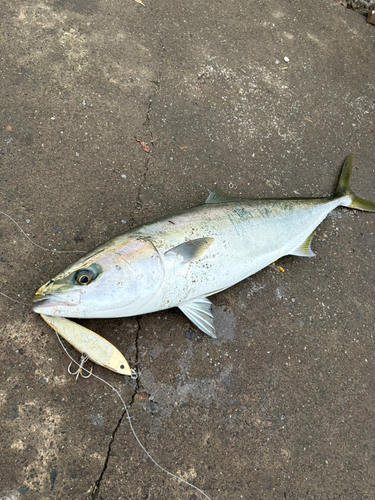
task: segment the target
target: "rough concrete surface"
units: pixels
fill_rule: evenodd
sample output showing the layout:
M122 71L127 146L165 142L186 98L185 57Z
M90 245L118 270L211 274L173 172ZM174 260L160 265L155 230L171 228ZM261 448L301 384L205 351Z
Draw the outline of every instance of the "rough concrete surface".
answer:
M375 200L375 28L356 12L330 0L189 0L144 0L145 8L131 0L15 0L1 3L0 100L0 210L13 217L35 243L53 250L87 250L127 229L162 215L201 203L216 184L233 195L252 197L323 196L333 193L344 156L354 151L353 188L363 197ZM273 265L212 298L219 339L213 340L198 331L178 309L132 318L82 322L114 343L140 373L137 382L95 366L94 371L122 392L140 441L163 467L197 485L213 500L375 499L374 346L374 246L375 214L338 209L322 223L313 241L316 259L288 257ZM0 291L28 306L0 297L1 427L0 499L199 500L203 495L163 473L150 461L132 436L119 399L111 389L94 378L74 380L67 372L68 360L51 329L30 308L32 293L80 255L47 252L32 245L9 219L0 214ZM151 146L146 154L137 139Z

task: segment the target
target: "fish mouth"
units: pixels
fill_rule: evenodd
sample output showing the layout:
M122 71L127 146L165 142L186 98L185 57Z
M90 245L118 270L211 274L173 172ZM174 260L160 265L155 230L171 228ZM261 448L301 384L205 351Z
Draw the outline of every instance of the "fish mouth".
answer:
M45 297L39 297L41 296L36 297L34 296L33 300L33 304L32 308L34 312L39 313L43 313L43 309L58 306L62 306L66 305L66 302L65 302L60 299L59 301L58 297L51 296Z
M62 296L50 295L44 294L44 295L36 293L32 299L33 303L32 307L33 311L39 314L52 314L53 316L52 310L55 314L60 306L66 308L70 306L77 306L80 302L80 297L78 293L76 297L69 296L69 298Z
M33 298L32 299L33 304L38 304L43 302L49 299L49 297L47 297L35 294Z

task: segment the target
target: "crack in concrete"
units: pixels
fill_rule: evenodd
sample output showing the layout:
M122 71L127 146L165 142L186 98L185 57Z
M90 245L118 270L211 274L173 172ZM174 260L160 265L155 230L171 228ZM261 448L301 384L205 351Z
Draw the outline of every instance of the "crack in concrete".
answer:
M150 158L149 156L146 160L145 167L142 177L143 177L142 181L140 184L137 195L136 200L136 206L139 210L142 206L141 197L141 192L144 185L146 181L148 170Z
M156 91L152 93L149 97L149 102L146 113L146 118L144 124L147 130L149 131L151 139L150 142L152 148L155 147L155 143L154 136L151 125L151 121L152 107L153 99L157 96L161 89L162 69L164 58L165 48L162 44L161 51L161 56L158 73L157 80L152 80L150 81L156 85ZM146 158L142 181L139 187L136 199L136 205L138 208L142 208L141 195L142 189L146 182L149 166L150 158L151 160L152 149L150 149L149 156Z
M100 495L100 488L102 480L107 469L111 451L112 446L115 440L116 434L124 418L127 414L125 408L117 423L115 428L112 433L110 441L108 446L107 453L103 467L98 479L95 481L87 498L87 500L102 500L102 497ZM141 330L140 322L138 318L136 318L137 323L138 327L136 332L135 345L136 354L135 355L135 366L138 366L139 362L139 333ZM130 402L127 407L129 412L131 407L140 388L139 373L135 381L135 385L133 393Z
M125 409L121 415L113 432L109 443L106 458L101 472L98 479L95 482L86 500L101 500L100 491L100 486L108 466L112 446L114 442L116 434L126 414ZM151 139L150 142L152 147L155 147L154 137L151 125L151 119L153 99L157 96L161 89L162 67L164 59L165 48L162 44L161 53L161 57L157 79L156 81L150 81L156 85L156 91L151 94L149 98L149 102L146 113L145 127L149 130ZM145 164L142 181L139 188L136 199L136 207L140 208L142 207L141 196L142 189L146 181L149 168L149 164L151 157L152 150L151 148L150 153L146 159ZM136 332L135 345L136 352L135 359L135 366L139 366L139 333L141 329L139 318L136 318L138 327ZM139 374L135 382L135 387L128 408L129 411L131 407L134 404L135 398L139 391L141 386Z
M99 478L95 482L92 488L91 493L86 500L99 500L103 497L100 497L100 489L101 483L107 468L110 455L112 446L114 442L117 431L120 426L123 419L127 412L124 410L112 434L108 447L106 458L101 472Z
M135 362L134 364L137 368L140 362L139 357L139 334L141 330L141 327L139 318L137 317L136 319L138 327L137 329L135 341L135 347L136 351L135 358ZM135 388L132 395L131 400L128 406L128 410L130 408L134 402L135 398L135 397L138 393L141 385L140 382L139 372L137 372L137 377L135 380Z

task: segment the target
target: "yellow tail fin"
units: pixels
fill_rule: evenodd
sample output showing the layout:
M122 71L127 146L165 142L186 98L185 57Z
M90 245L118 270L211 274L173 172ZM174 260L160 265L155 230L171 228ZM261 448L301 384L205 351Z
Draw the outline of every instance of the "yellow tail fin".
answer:
M345 160L343 165L341 174L338 185L336 190L335 195L339 196L343 196L347 195L351 197L351 202L348 207L365 211L375 212L375 202L366 200L359 197L353 191L350 186L350 179L352 171L353 157L351 153Z

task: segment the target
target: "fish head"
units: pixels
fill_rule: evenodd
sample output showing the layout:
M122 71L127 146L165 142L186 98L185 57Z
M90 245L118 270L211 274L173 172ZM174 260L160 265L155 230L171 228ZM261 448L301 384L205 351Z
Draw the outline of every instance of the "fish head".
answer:
M151 241L147 238L134 238L120 236L102 245L85 256L37 290L33 298L33 310L37 313L53 316L76 318L95 318L120 317L136 315L141 308L156 294L162 283L164 275L163 265L159 254Z

